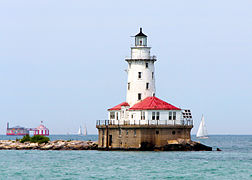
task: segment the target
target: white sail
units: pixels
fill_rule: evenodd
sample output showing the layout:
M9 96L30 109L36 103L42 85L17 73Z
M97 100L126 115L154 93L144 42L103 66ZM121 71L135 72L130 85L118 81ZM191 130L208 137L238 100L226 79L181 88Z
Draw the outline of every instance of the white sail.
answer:
M82 130L80 125L78 132L78 135L82 135Z
M201 123L200 123L198 131L196 137L199 138L207 138L208 135L207 130L205 125L204 116L202 115Z
M87 134L87 130L86 125L84 125L83 134L85 137Z

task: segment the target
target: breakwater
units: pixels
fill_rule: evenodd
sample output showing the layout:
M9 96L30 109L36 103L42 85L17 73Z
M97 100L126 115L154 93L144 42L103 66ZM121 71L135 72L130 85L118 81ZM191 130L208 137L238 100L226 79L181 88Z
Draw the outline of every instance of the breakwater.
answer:
M212 151L212 147L207 146L202 144L198 142L192 141L185 143L172 143L167 145L163 147L158 147L160 148L146 146L138 149L132 149L108 148L110 149L104 148L98 148L98 143L95 141L91 141L69 140L60 140L50 141L47 143L35 143L27 142L21 143L20 141L10 140L0 140L0 150L120 150L147 151L153 151L157 150L164 151Z
M8 140L0 140L0 150L95 150L99 147L98 146L97 142L93 141L88 141L68 140L60 140L50 141L47 143L40 143L42 144L36 143L27 142L21 143L20 141Z

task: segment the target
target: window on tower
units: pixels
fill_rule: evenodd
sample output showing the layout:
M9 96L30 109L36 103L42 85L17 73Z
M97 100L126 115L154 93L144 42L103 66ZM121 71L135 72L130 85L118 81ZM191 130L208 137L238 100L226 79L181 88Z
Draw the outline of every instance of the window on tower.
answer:
M146 68L148 68L148 63L144 64L146 65Z
M142 72L138 72L138 78L141 79L142 77Z
M154 72L152 72L152 79L154 79Z
M128 90L130 90L130 83L128 83Z
M146 89L149 89L149 83L146 83Z
M138 93L138 100L141 100L141 93Z

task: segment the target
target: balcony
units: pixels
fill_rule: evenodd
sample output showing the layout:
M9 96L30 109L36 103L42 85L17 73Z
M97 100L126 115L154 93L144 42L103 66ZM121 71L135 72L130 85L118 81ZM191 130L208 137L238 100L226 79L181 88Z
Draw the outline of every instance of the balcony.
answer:
M125 60L128 61L136 61L143 60L156 61L157 59L158 58L154 55L152 56L151 56L147 59L143 58L135 59L136 58L132 59L131 57L126 57Z
M193 121L192 119L186 120L188 119L184 119L182 120L97 120L96 122L96 126L122 126L126 125L129 126L160 126L193 126Z

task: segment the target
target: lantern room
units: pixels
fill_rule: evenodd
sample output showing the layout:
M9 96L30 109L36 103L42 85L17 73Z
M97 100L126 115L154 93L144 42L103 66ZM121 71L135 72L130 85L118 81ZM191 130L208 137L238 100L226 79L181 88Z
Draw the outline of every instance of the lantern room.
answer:
M140 32L136 35L135 36L135 46L147 46L147 36L143 33L142 32L142 28L140 28Z

